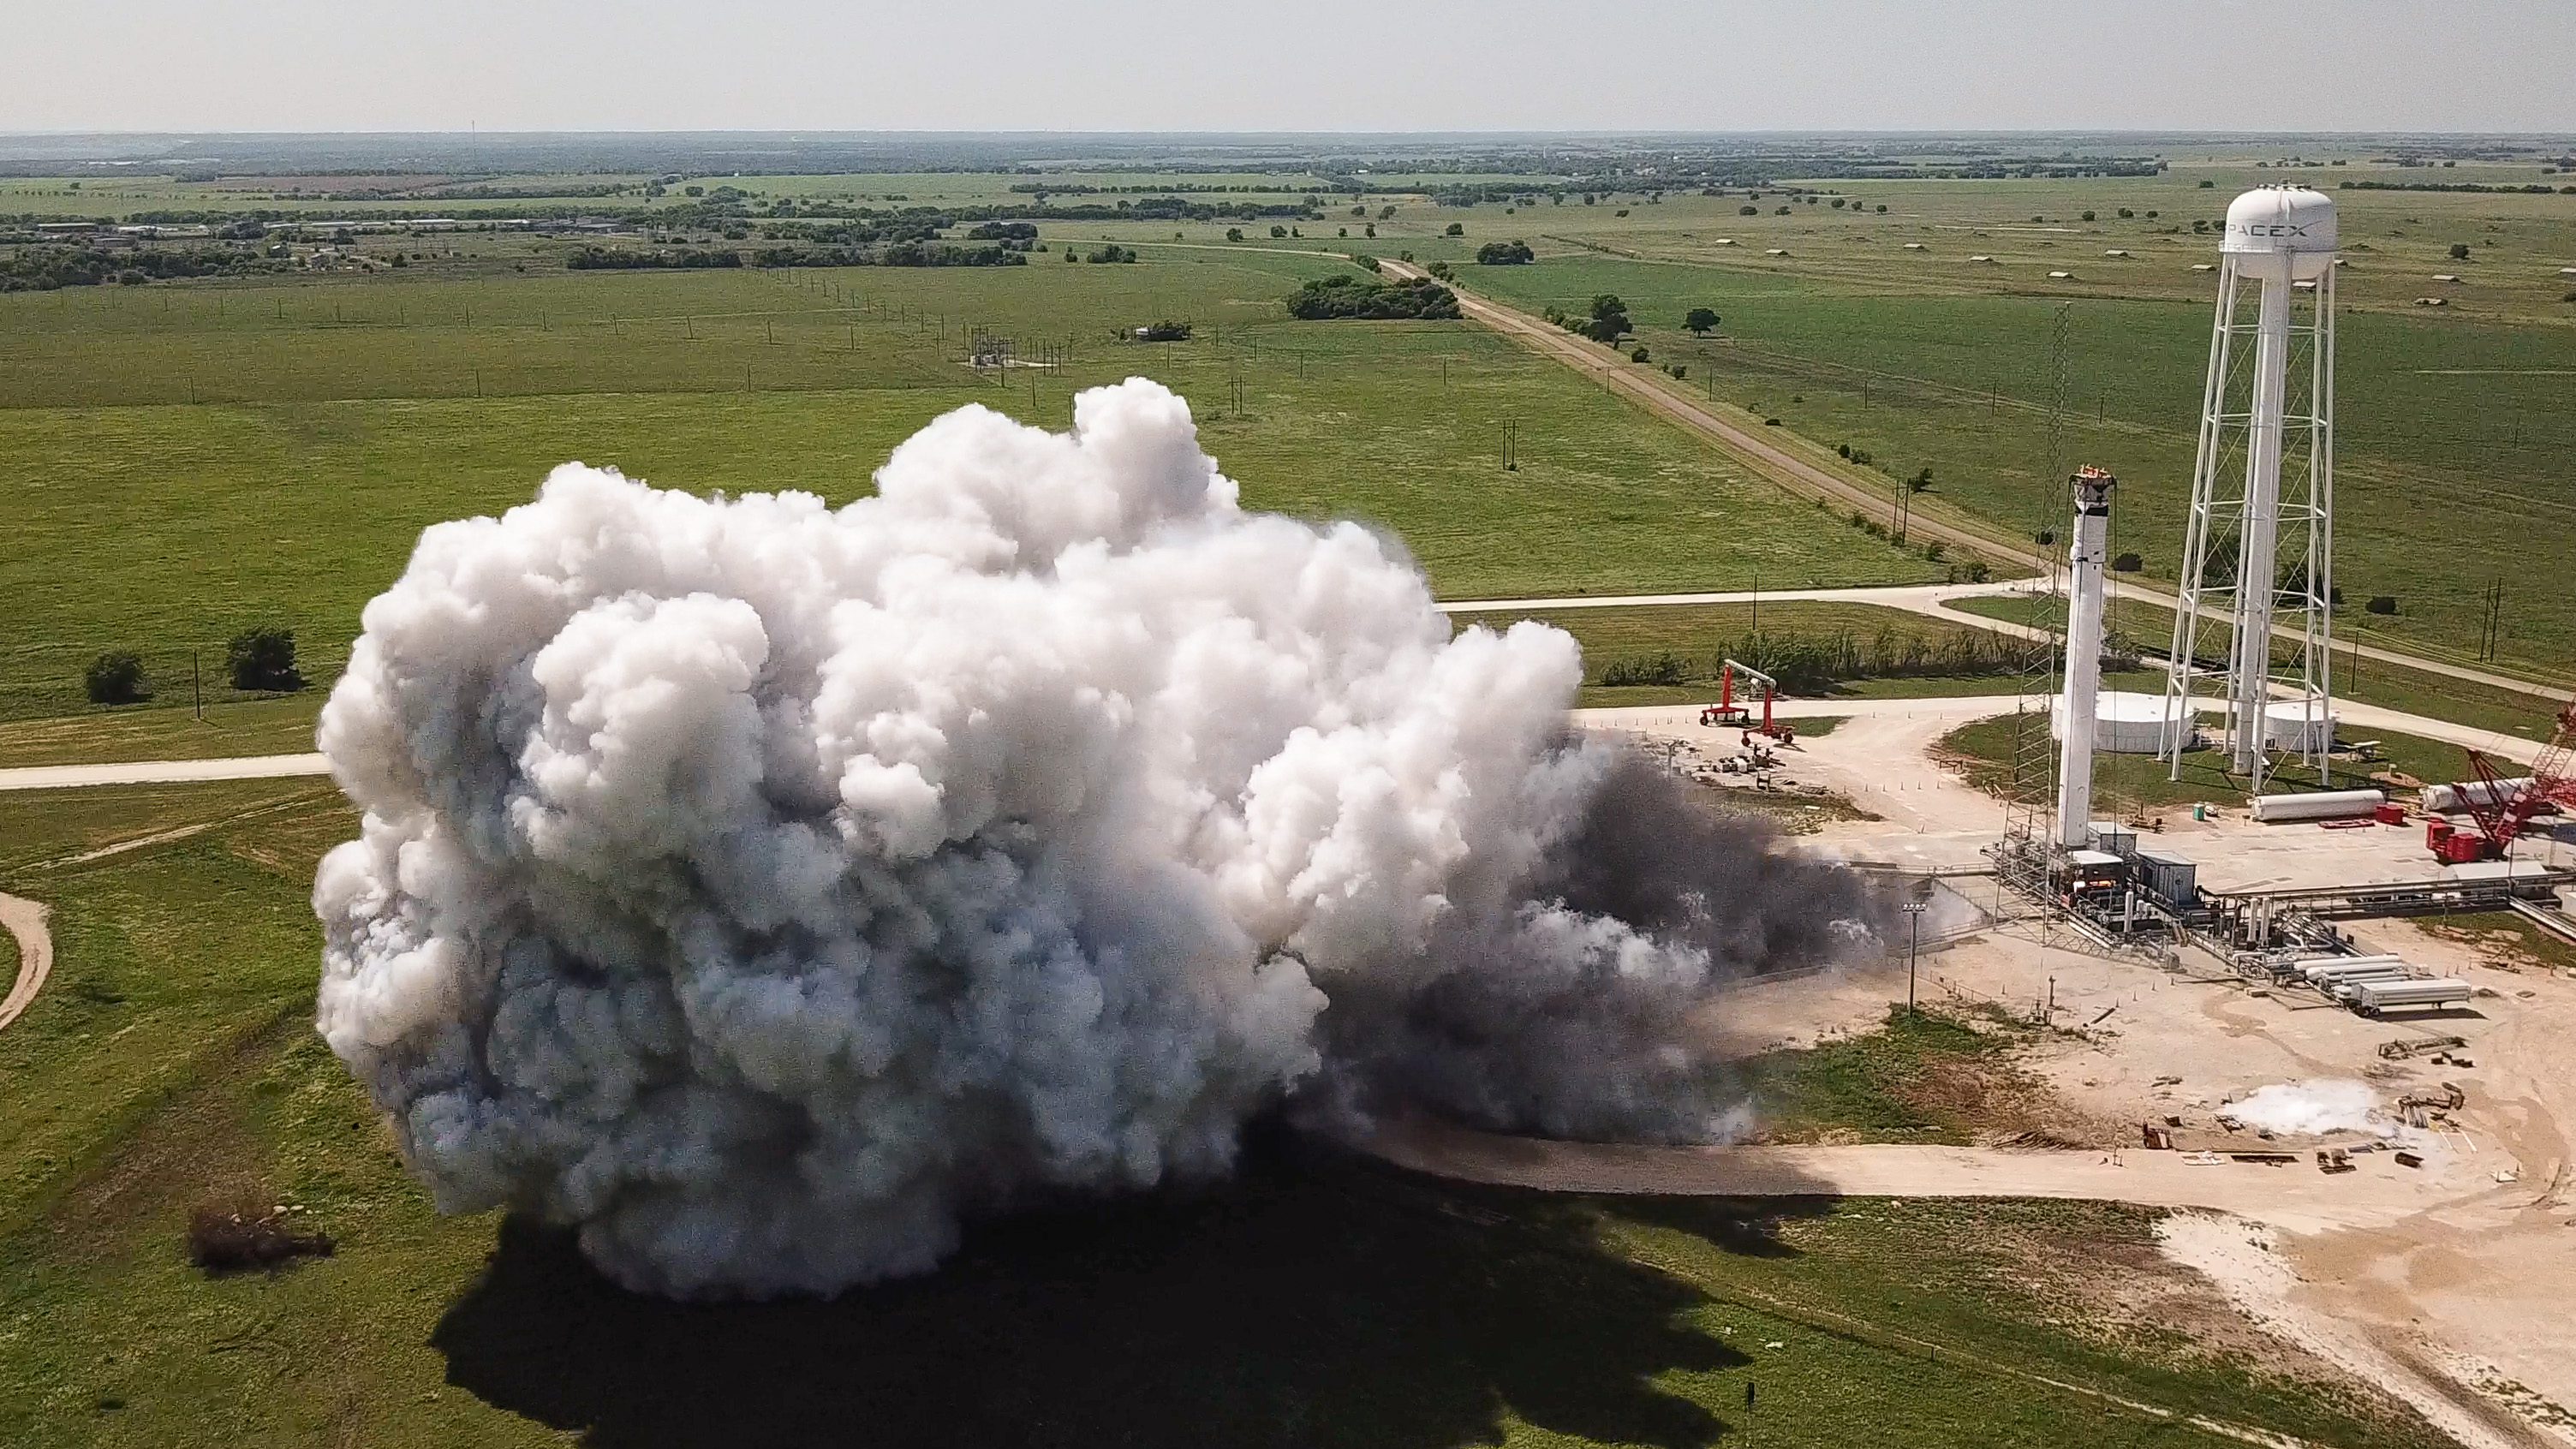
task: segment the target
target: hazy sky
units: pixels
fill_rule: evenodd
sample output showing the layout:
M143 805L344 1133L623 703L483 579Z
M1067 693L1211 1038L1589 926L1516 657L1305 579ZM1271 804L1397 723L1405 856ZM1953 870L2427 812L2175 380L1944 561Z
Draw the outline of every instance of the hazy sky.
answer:
M2576 131L2576 0L1522 0L1180 4L1167 0L859 0L252 0L121 0L109 7L10 0L8 84L0 87L0 130L929 129L950 130L2147 129Z

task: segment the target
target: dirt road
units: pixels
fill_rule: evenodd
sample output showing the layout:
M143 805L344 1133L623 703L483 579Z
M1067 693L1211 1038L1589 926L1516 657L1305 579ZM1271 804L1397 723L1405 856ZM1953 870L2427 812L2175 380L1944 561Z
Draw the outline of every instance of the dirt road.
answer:
M48 908L37 902L0 893L0 922L16 939L19 958L17 976L6 998L0 998L0 1029L6 1029L30 1005L50 974L53 956L51 939L47 924Z
M1731 1196L2005 1197L2098 1200L2222 1211L2301 1232L2391 1225L2438 1207L2458 1207L2464 1199L2513 1191L2482 1181L2459 1159L2436 1160L2420 1170L2401 1167L2385 1154L2365 1154L2357 1172L2330 1177L2302 1164L2271 1166L2227 1160L2198 1166L2185 1153L2024 1150L1877 1144L1810 1146L1652 1146L1555 1142L1503 1136L1419 1121L1383 1128L1362 1145L1405 1168L1462 1180L1567 1192Z

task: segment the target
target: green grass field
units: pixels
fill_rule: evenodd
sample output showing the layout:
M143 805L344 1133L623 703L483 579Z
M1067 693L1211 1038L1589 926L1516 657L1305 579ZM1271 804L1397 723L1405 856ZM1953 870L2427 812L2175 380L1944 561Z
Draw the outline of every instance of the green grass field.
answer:
M367 598L393 579L423 525L522 502L554 463L575 458L689 490L807 488L839 501L859 495L888 449L934 415L972 401L1061 428L1075 388L1143 373L1192 397L1209 447L1255 507L1375 522L1403 538L1443 593L1474 597L1923 581L1942 568L1819 516L1628 404L1465 323L1291 323L1279 303L1299 278L1341 264L1292 256L1187 252L1133 266L857 272L826 276L559 274L495 284L359 279L298 288L104 289L0 297L29 324L0 329L0 393L36 405L0 408L0 485L22 502L17 549L0 561L0 588L22 604L0 649L0 719L79 712L79 670L100 649L143 651L160 707L190 702L187 650L203 676L231 633L266 622L296 629L311 678L328 681ZM962 329L974 324L1071 345L1069 365L981 378L963 363ZM1167 314L1203 319L1202 338L1169 348L1111 341L1113 329ZM1503 472L1496 440L1505 419L1519 424L1521 467ZM205 389L193 406L180 399L191 369Z
M2150 755L2097 754L2094 787L2098 813L2119 818L2201 802L2241 806L2247 802L2246 781L2228 771L2222 750L2204 748L2184 752L2180 779L2172 778L2172 766ZM2365 788L2371 774L2392 769L2429 783L2473 779L2465 752L2453 744L2390 732L2372 731L2367 734L2379 743L2378 757L2372 761L2336 760L2322 784L2313 770L2294 760L2281 760L2266 783L2266 793ZM1967 724L1943 737L1938 748L1963 766L1969 783L2000 796L2008 794L2014 758L2015 720L2007 716ZM2347 726L2337 732L2343 744L2352 744L2359 733Z
M1473 215L1457 256L1492 237L1525 231L1541 256L1535 266L1463 268L1466 284L1533 311L1613 291L1627 300L1657 361L1688 364L1693 382L1828 446L1848 441L1900 476L1929 465L1949 502L2021 526L2043 511L2052 316L2071 301L2066 463L2099 461L2125 479L2114 520L2117 548L2139 550L2153 575L2176 568L2214 284L2191 264L2215 259L2215 240L2188 227L2216 216L2237 189L2279 178L2248 167L2178 165L2164 178L1822 185L1856 204L1839 210L1765 197L1755 218L1738 216L1744 197L1675 197L1621 219L1596 207L1541 207L1535 216ZM2568 461L2576 427L2563 403L2576 360L2576 292L2558 269L2576 262L2576 197L2336 191L2349 265L2340 276L2338 575L2350 595L2394 593L2411 607L2391 628L2414 649L2454 644L2480 585L2519 578L2532 539L2553 528L2576 483ZM2517 603L2506 652L2530 666L2563 667L2576 657L2576 613L2551 591L2507 584ZM1707 341L1680 331L1682 312L1701 304L1725 319ZM2311 185L2386 176L2386 167L2302 172ZM2487 181L2552 180L2501 167ZM2435 291L2449 304L2437 311L2412 304Z
M816 1302L682 1307L621 1293L591 1274L562 1234L493 1214L442 1220L403 1174L362 1094L308 1029L315 929L303 901L316 855L351 822L311 781L73 792L0 798L0 887L52 902L62 950L57 979L0 1047L0 1401L0 1440L15 1445L538 1445L840 1444L860 1425L871 1443L1533 1445L1874 1442L1907 1445L2231 1442L2094 1394L2370 1449L2437 1443L2414 1417L2364 1391L2209 1354L2185 1331L2117 1311L2121 1275L2157 1271L2151 1213L2092 1204L1583 1199L1464 1187L1400 1173L1264 1128L1233 1181L1112 1204L1066 1203L976 1227L941 1274ZM244 1199L294 1206L299 1227L333 1237L336 1253L275 1273L210 1278L184 1261L181 1230L195 1205ZM1787 1074L1808 1123L1863 1123L1867 1089L1905 1074L1827 1064ZM204 831L76 864L38 865L192 823ZM1946 1040L1905 1060L1957 1057Z

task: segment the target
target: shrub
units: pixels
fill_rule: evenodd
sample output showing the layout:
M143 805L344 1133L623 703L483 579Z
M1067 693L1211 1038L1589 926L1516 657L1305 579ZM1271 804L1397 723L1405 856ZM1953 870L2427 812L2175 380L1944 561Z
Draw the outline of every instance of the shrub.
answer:
M1463 223L1451 222L1445 229L1443 234L1448 237L1462 237L1464 233Z
M1682 659L1669 652L1661 652L1651 656L1613 660L1603 669L1600 682L1606 686L1679 686L1687 681L1687 666Z
M1782 425L1782 420L1777 417L1765 417L1765 426L1776 427Z
M2132 219L2134 215L2133 209L2122 207L2117 210L2117 216L2122 219Z
M2375 615L2395 615L2398 611L2398 599L2393 596L2373 596L2364 603L2366 611Z
M1480 265L1507 265L1531 263L1534 259L1534 252L1524 241L1514 240L1507 242L1490 242L1480 247L1475 257Z
M1245 239L1242 229L1238 227L1228 228L1225 239L1230 242L1241 242Z
M1739 208L1738 215L1743 216L1758 216L1761 208L1751 205L1744 205Z
M139 656L131 651L109 651L97 655L89 664L83 676L87 697L92 703L111 705L134 703L149 699L151 695Z
M1943 558L1945 551L1945 546L1942 541L1936 539L1928 542L1922 547L1922 555L1928 562L1940 562Z
M2143 565L2141 555L2133 551L2120 554L2111 561L2111 570L2119 572L2139 572Z
M1792 214L1792 208L1786 205L1783 205L1778 207L1774 213L1775 216L1786 216Z
M1269 235L1274 239L1285 239L1288 234L1287 227L1274 224L1269 229Z
M234 636L227 644L227 672L235 689L246 691L290 691L302 689L305 682L295 666L296 643L292 631L274 628L259 628Z
M1632 349L1629 355L1631 361L1637 363L1644 363L1650 361L1650 350L1646 347L1641 345Z
M1095 263L1135 263L1138 259L1138 252L1113 243L1094 250L1087 255L1086 260Z
M1683 364L1670 364L1665 367L1665 371L1671 376L1677 380L1685 379L1687 374L1687 367Z
M1879 214L1885 214L1888 210L1888 206L1882 203L1875 205L1875 212Z
M2466 243L2454 243L2449 246L2448 251L2449 257L2455 260L2467 260L2471 255L2471 249Z
M1382 271L1382 265L1374 256L1366 254L1358 254L1353 257L1354 264L1372 273L1378 273Z
M1425 269L1430 276L1443 281L1450 280L1454 275L1453 271L1446 261L1434 261Z
M2087 222L2091 222L2096 219L2096 215L2095 211L2089 210L2081 212L2081 219Z

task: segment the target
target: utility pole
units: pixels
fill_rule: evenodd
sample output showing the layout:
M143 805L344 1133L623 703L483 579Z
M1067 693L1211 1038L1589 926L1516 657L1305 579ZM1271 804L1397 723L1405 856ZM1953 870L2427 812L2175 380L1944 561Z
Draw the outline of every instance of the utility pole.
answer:
M194 698L193 713L196 720L202 723L202 692L201 675L199 669L199 651L191 649L192 694Z

